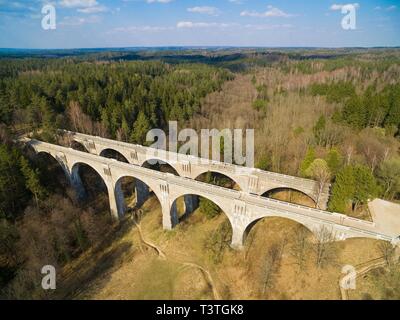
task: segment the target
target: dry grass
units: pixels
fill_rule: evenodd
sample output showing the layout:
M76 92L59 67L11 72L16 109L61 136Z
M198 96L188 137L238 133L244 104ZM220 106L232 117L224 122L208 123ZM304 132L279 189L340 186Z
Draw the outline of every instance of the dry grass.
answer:
M200 212L196 212L171 232L162 231L161 211L157 200L153 197L144 205L145 215L141 222L141 227L145 238L160 247L167 257L167 261L158 258L156 252L141 243L137 229L128 219L112 240L105 243L105 247L98 251L89 252L65 268L62 290L70 291L66 298L81 299L213 299L212 289L200 269L183 267L183 263L193 263L201 266L210 273L216 288L223 299L340 299L340 292L338 286L342 267L348 264L355 265L379 257L376 241L357 239L336 243L338 254L336 262L321 270L315 267L313 255L309 254L305 270L300 272L290 253L290 237L299 225L291 221L277 218L264 219L255 226L250 233L244 251L226 250L221 262L216 265L210 257L210 253L205 249L204 244L211 234L225 219L224 215L208 221ZM272 288L263 296L260 292L262 273L265 255L271 244L278 242L287 235L289 241L283 252L282 262Z

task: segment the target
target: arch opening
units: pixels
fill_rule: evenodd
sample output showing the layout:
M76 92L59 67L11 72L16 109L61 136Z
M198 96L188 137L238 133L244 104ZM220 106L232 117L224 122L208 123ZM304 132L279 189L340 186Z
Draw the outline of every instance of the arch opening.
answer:
M243 244L250 248L254 247L259 249L267 245L273 239L277 239L288 243L292 241L294 237L298 236L300 234L311 241L315 241L315 234L309 227L297 221L287 218L276 216L270 216L261 218L254 221L247 226L243 234Z
M113 149L105 149L101 151L100 156L107 158L114 159L121 162L128 163L129 163L125 156L124 156L119 152Z
M234 190L241 191L241 189L238 183L231 178L221 173L213 171L208 171L199 175L195 180L198 181L210 184L227 188Z
M40 152L36 154L34 151L29 151L28 156L34 163L39 170L40 174L40 179L47 189L57 193L65 193L70 186L70 182L68 176L67 168L64 168L62 164L55 158L49 153L45 152Z
M101 175L92 167L84 163L77 163L72 167L71 174L71 182L80 199L85 199L85 202L92 207L100 211L102 211L106 209L109 210L109 203L108 190L106 185Z
M156 199L158 203L158 207L162 208L161 207L161 203L157 196L151 188L145 183L141 180L137 178L129 176L124 176L119 179L116 183L115 187L115 191L118 204L118 209L121 216L128 214L136 214L138 209L142 208L148 200L152 199ZM151 209L155 209L153 205Z
M86 153L90 153L83 144L75 140L72 140L69 145L69 147L77 151L85 152Z
M275 188L265 192L260 196L264 197L274 199L286 202L300 205L312 208L316 208L317 204L313 198L306 194L298 190L290 188Z
M165 173L169 173L175 175L175 176L179 176L179 174L175 168L170 164L161 160L157 159L150 159L148 160L142 164L142 167L153 170Z
M218 219L219 216L223 216L229 220L228 216L226 214L222 208L213 201L207 198L197 194L185 194L175 199L171 207L171 212L173 216L175 216L177 222L181 223L182 222L194 223L200 221Z

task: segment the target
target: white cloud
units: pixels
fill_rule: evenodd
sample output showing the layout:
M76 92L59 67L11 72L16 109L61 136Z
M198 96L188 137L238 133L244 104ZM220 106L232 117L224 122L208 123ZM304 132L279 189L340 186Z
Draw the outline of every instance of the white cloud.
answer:
M186 29L205 28L234 29L240 30L255 31L275 30L278 29L289 29L294 27L290 24L248 24L244 25L237 23L228 23L206 22L198 22L186 21L182 21L177 23L177 29Z
M235 26L238 24L226 23L206 22L196 22L186 21L182 21L177 23L177 27L178 29L187 28L207 28L214 27L225 28Z
M286 29L291 28L294 26L290 24L283 24L265 25L256 25L248 24L244 26L246 27L244 28L255 30L267 30L282 29Z
M343 7L348 6L355 6L353 7L358 8L360 7L359 3L351 3L347 4L333 4L330 8L330 10L334 11L341 10L342 10Z
M151 26L131 26L129 27L122 27L116 28L109 32L110 33L128 33L147 32L159 32L163 31L172 30L175 28L171 27Z
M79 26L84 24L99 23L101 20L99 16L80 17L76 17L66 16L59 24L63 26Z
M70 8L77 8L77 11L81 13L90 14L99 13L109 11L109 9L103 5L101 5L96 1L98 0L61 0L59 4L63 7Z
M169 3L173 1L174 0L146 0L147 3Z
M73 8L83 8L94 7L98 5L98 2L95 0L63 0L59 3L62 7Z
M77 9L78 12L90 14L104 12L108 11L108 8L102 5L98 6L83 8Z
M397 9L397 6L393 5L386 8L387 11L391 11Z
M196 7L188 8L187 11L193 13L207 14L209 15L218 16L220 12L218 8L214 7L206 6L198 6Z
M284 17L286 18L294 16L285 12L278 8L277 8L270 5L268 6L268 10L265 12L250 11L246 10L240 13L242 14L239 15L244 16L257 17L261 18L272 17Z

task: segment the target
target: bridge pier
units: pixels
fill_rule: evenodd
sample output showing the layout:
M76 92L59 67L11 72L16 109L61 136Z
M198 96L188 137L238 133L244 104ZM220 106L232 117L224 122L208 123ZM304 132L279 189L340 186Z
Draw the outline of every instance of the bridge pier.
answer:
M72 174L67 174L68 179L69 179L71 185L74 190L79 201L81 201L85 199L87 195L85 188L83 184L80 176L78 170L74 170L70 173Z
M232 248L236 250L242 250L244 247L244 242L245 230L242 228L237 226L233 226L232 232L232 236L231 247Z
M135 187L136 207L139 208L140 208L150 196L150 192L149 188L146 184L141 181L137 179L135 179Z
M172 230L179 222L178 214L177 209L176 202L174 202L172 206L166 205L162 204L163 224L163 229L166 230Z
M126 207L124 195L122 189L121 184L120 182L115 185L114 196L115 194L115 199L117 210L117 217L120 219L122 219L125 215L127 207ZM113 200L110 200L110 205L112 201L113 203Z
M112 217L117 220L123 217L125 211L124 210L124 204L118 201L121 201L121 195L120 197L121 193L123 199L123 195L121 191L117 196L116 188L107 184L108 195L109 197L110 212Z
M185 195L184 197L185 211L184 215L189 215L191 214L198 208L199 204L199 197L195 195Z

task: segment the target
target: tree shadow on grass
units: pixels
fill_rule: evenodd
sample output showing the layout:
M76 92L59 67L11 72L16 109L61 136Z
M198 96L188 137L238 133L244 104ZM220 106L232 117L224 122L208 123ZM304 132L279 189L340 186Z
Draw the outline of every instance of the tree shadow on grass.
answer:
M84 254L77 262L70 266L64 268L62 278L57 285L57 289L55 295L55 299L82 299L89 298L92 292L96 291L100 288L105 286L110 279L113 271L124 263L123 262L132 257L132 243L125 242L115 245L120 240L129 232L132 225L129 221L124 221L111 232L106 237L101 243Z

